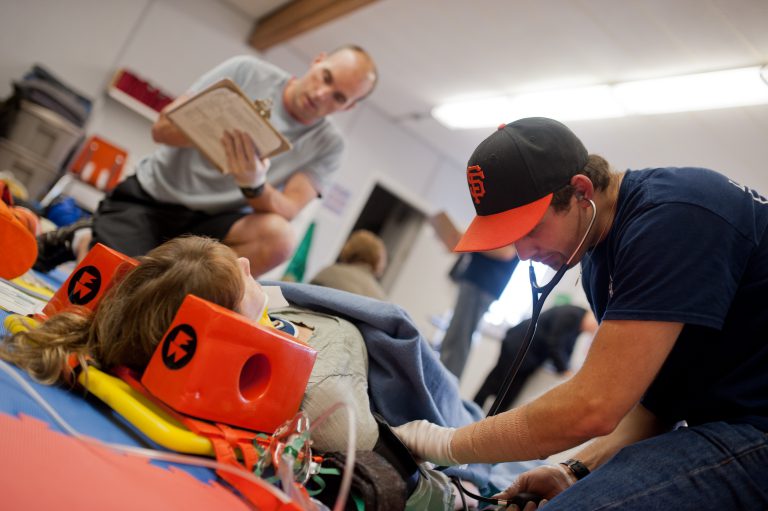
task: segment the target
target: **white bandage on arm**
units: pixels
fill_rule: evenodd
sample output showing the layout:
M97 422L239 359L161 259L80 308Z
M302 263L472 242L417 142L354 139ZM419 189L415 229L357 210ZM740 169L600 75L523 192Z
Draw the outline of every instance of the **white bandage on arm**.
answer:
M491 463L537 459L543 458L537 443L531 434L528 417L528 404L458 429L453 436L450 452L458 463Z
M403 441L417 458L423 461L429 461L438 465L458 465L451 452L451 446L452 438L455 432L455 428L439 426L424 420L418 420L393 428L393 432Z

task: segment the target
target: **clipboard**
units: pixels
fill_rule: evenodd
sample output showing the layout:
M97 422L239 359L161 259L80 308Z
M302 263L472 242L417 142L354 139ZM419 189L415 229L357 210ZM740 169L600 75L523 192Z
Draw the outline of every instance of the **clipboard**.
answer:
M227 173L226 157L221 141L225 131L237 129L250 134L261 158L268 158L292 149L291 144L268 120L269 113L262 102L252 100L231 80L226 78L217 82L165 113L169 120L223 173Z

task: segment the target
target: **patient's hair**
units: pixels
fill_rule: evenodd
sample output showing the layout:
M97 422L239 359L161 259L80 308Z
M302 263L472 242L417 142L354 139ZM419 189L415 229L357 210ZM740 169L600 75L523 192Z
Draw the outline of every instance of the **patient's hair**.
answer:
M359 229L352 233L343 247L339 256L339 262L351 264L360 263L368 265L376 276L380 277L386 268L387 262L387 254L385 246L382 240L376 235L370 231L363 229Z
M140 372L145 368L185 297L192 294L232 310L238 310L244 294L242 276L234 251L217 241L202 237L183 237L171 240L138 258L140 265L126 272L105 294L95 311L61 312L53 316L38 328L8 336L0 346L0 357L24 369L38 382L50 384L66 380L68 356L75 354L83 365L86 361L104 369L125 366Z

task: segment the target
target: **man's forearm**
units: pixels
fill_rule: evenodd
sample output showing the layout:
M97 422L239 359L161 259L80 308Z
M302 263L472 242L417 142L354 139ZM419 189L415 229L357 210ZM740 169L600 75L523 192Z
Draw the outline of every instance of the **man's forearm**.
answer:
M259 196L254 198L248 198L247 201L254 211L260 213L275 213L291 221L299 212L301 208L296 208L294 204L285 198L281 192L267 183Z
M318 196L318 192L315 188L310 178L302 173L296 173L289 179L282 191L266 183L262 193L257 197L247 200L255 212L274 213L290 221L299 214L305 206Z
M165 106L152 126L152 137L154 142L176 147L192 147L193 145L189 139L174 125L166 115L166 113L189 99L190 94L183 94L175 99L173 102Z
M162 113L152 127L152 137L155 142L175 147L193 147L193 145L189 139Z
M588 444L573 457L583 463L590 470L594 470L612 457L625 446L654 436L669 430L671 427L662 423L649 411L639 403L630 413L626 415L617 428L611 433L605 436L597 438Z

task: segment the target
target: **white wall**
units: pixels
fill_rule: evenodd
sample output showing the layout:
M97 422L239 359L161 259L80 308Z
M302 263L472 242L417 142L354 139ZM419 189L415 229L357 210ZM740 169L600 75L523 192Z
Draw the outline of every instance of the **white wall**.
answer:
M63 2L52 0L3 0L3 16L0 20L0 95L5 96L10 93L12 80L18 79L35 63L39 63L75 89L94 100L94 109L88 127L88 133L97 133L129 150L128 169L140 158L155 149L150 134L150 121L109 98L104 93L116 70L124 66L172 95L179 95L201 74L234 53L257 53L244 43L251 26L250 21L233 11L208 0L74 0Z
M199 0L3 0L0 21L0 98L10 94L12 81L18 79L35 63L41 64L67 84L94 100L94 110L87 128L88 134L98 134L129 150L127 169L155 147L150 135L150 121L106 96L105 90L117 68L125 67L169 93L179 95L201 74L228 57L237 54L259 54L245 43L253 23L223 3ZM350 192L350 197L340 214L322 206L317 211L315 232L307 270L307 277L334 260L375 182L382 180L399 188L427 214L452 205L443 195L440 188L450 181L441 174L457 172L444 168L441 156L363 102L352 110L335 116L335 121L346 137L349 147L342 167L335 178L335 185ZM454 258L425 229L392 292L392 300L404 306L429 335L429 315L451 308L454 286L444 277ZM304 55L297 55L287 46L277 46L264 56L296 75L304 72L308 63ZM456 217L469 218L466 210ZM404 165L403 154L409 155Z
M70 85L96 100L88 132L102 135L129 150L129 167L139 158L153 150L149 121L103 94L116 69L125 66L171 94L179 94L202 73L229 56L242 53L258 54L245 43L253 23L224 3L205 0L0 0L0 98L10 94L12 80L18 79L34 63L40 63ZM460 226L466 225L474 213L466 196L461 164L441 153L438 145L420 142L425 139L405 123L396 124L385 113L364 102L352 110L334 117L347 139L349 151L332 185L350 193L340 212L322 206L317 210L315 235L307 269L308 277L334 259L374 183L383 177L397 185L428 214L445 209ZM765 143L756 132L742 129L744 117L763 126L768 118L749 113L768 111L764 108L665 116L661 118L614 120L607 131L604 124L585 122L572 125L588 147L595 147L619 168L652 165L702 165L722 170L744 183L768 191L768 173L739 170L765 167ZM425 227L391 292L392 299L406 308L429 338L434 332L428 317L451 308L456 291L446 275L454 259ZM279 45L264 55L297 76L305 71L308 57L289 45ZM561 285L580 302L584 299L575 283L579 270L572 270Z

